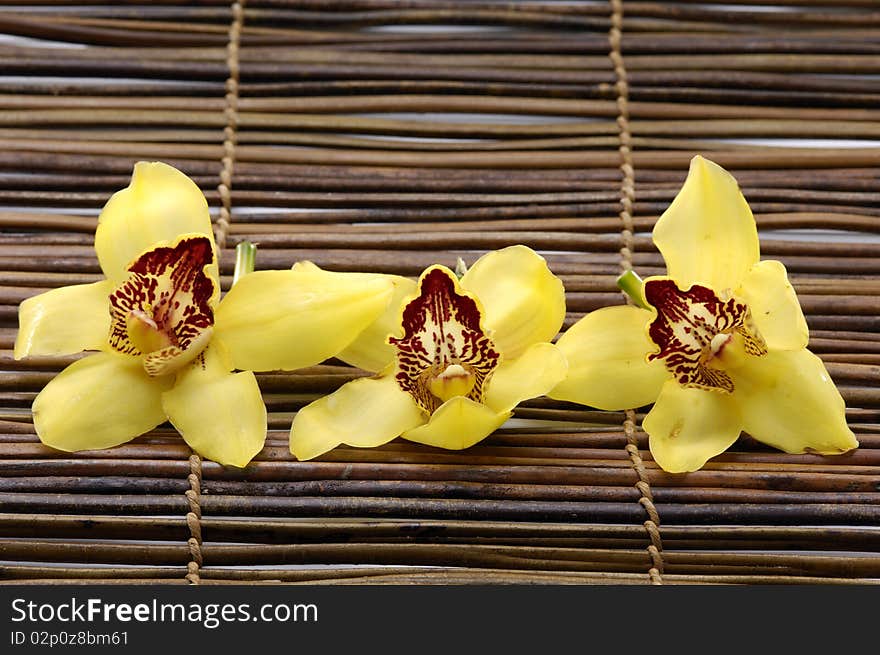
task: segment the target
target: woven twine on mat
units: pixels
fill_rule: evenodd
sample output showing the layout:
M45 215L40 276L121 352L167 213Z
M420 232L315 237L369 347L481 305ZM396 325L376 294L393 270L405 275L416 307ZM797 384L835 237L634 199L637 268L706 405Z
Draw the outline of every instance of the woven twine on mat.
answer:
M194 453L189 457L190 472L188 476L190 487L185 493L189 506L189 511L186 516L187 523L191 536L188 541L191 559L187 567L186 580L191 584L200 584L200 571L203 561L201 547L202 543L201 522L202 517L200 504L201 488L201 469L202 461L199 455Z
M621 48L623 20L623 0L609 0L612 12L609 34L610 51L609 55L615 71L618 115L617 120L620 144L619 149L622 175L620 203L621 207L619 214L622 221L621 239L623 244L620 250L622 272L632 270L634 238L633 206L635 197L635 173L632 159L631 134L629 126L628 89L627 74ZM630 409L625 412L623 427L627 443L625 449L639 479L635 485L641 495L639 501L649 517L643 523L651 542L647 548L652 565L648 572L651 584L663 584L662 576L664 565L662 554L662 543L659 530L660 520L659 514L654 504L648 475L640 455L636 437L635 412Z
M229 75L225 83L225 105L224 112L226 120L224 131L222 166L218 190L221 201L219 216L215 228L215 239L220 250L225 248L231 218L231 190L234 171L238 121L239 79L239 51L241 32L244 19L244 8L245 0L239 0L231 5L232 18L228 34L227 55L226 59Z
M219 249L225 248L229 226L231 221L231 188L234 169L238 119L239 49L240 39L244 16L244 0L239 0L231 5L232 18L228 34L227 55L226 60L229 72L225 85L225 109L226 124L224 131L222 166L220 174L220 182L217 187L221 201L220 214L215 226L215 239ZM198 454L194 453L189 457L190 471L188 478L191 487L185 493L190 509L185 518L191 534L188 543L191 559L187 566L186 580L191 584L201 584L200 572L203 562L201 524L202 515L200 506L202 461Z

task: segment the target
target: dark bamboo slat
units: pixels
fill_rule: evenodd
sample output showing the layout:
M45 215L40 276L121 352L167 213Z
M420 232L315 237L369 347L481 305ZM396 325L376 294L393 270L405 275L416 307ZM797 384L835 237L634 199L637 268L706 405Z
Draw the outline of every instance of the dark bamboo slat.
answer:
M605 167L613 165L615 153L610 152L585 153L560 151L456 152L402 152L376 149L372 150L304 148L275 149L262 146L243 145L236 150L244 161L296 164L427 166L434 168L540 168ZM704 155L729 168L747 167L772 168L791 166L798 168L817 168L837 166L874 166L880 159L880 149L870 147L830 151L814 148L798 148L796 159L791 159L787 149L779 147L764 147L753 151L703 151ZM125 156L132 146L115 142L80 142L66 143L58 141L22 142L3 140L0 144L6 149L43 152L56 151L63 153ZM189 145L183 150L162 144L143 144L138 147L138 155L128 159L178 157L182 154L193 159L216 159L221 146ZM633 154L637 165L670 170L685 168L692 156L699 153L686 149L674 151L640 151Z
M396 181L400 192L458 192L463 194L481 192L486 194L567 193L604 190L608 182L600 179L568 179L561 173L545 179L513 174L503 179L481 172L469 178L453 175L424 178L401 176ZM323 177L308 175L241 175L239 188L250 193L241 196L241 201L250 202L259 197L258 191L289 192L300 191L350 192L348 196L334 196L340 199L355 197L351 192L376 193L384 191L389 175L385 173L369 176L360 174L344 177ZM840 201L871 200L872 179L833 178L820 181L807 181L793 189L781 189L778 182L765 181L757 186L744 185L744 192L757 200L782 199L800 194L820 205ZM24 175L11 172L0 174L0 189L29 191L37 201L37 191L89 191L106 195L126 182L120 175L84 176L65 172ZM876 231L876 222L861 218L857 214L841 215L813 212L797 212L800 223L792 224L793 215L758 217L760 226L771 228L837 226ZM563 149L606 140L611 137L584 137L586 138L536 139L479 143L447 142L430 144L429 150L459 150L463 149L502 150L510 148L538 148L551 142ZM412 142L368 139L365 147L389 147L402 150L412 150ZM647 183L642 186L646 198L658 198L673 194L665 185ZM610 218L582 225L591 231L609 230L614 219ZM306 141L336 140L335 136L311 135L289 136ZM155 141L174 142L174 133L155 133ZM208 185L217 177L193 175L194 181ZM453 229L465 229L468 223L458 220ZM451 229L453 225L433 224L432 229ZM55 226L64 228L58 216L54 216ZM260 142L258 138L241 140L245 142ZM255 218L245 216L245 222L253 222ZM371 195L365 195L366 204L370 204ZM338 137L350 145L348 137ZM533 221L523 227L535 226Z
M545 484L551 480L556 484L633 486L636 473L622 466L567 466L543 464L504 466L483 464L479 467L451 464L434 464L335 462L328 461L302 462L292 467L289 460L257 461L248 469L247 480L256 482L268 480L283 481L332 479L344 474L352 479L449 480L468 482L499 482L506 480L513 484ZM839 491L872 492L877 490L876 467L861 467L858 473L838 474L832 460L826 472L812 473L807 465L802 471L789 469L767 470L745 468L740 470L727 466L705 469L685 476L666 473L657 469L651 471L650 480L660 486L687 486L774 489L784 488L793 491ZM23 477L54 475L99 476L117 474L121 462L128 462L128 470L139 475L176 477L188 470L186 461L95 459L60 457L47 460L41 459L0 460L0 470L6 476ZM240 474L205 463L205 479L235 479ZM45 494L40 502L64 504L71 501ZM28 502L29 496L5 496L8 501ZM100 497L95 497L94 503L105 503Z
M310 520L247 520L218 518L205 520L202 527L211 542L230 541L253 543L285 543L292 540L301 543L319 544L327 541L345 543L353 540L362 543L468 543L473 541L489 545L573 546L602 548L637 547L645 538L639 526L613 525L581 525L545 523L468 521L378 521L368 524L355 520L334 519ZM777 549L782 546L807 550L828 549L857 551L876 547L876 534L866 528L841 529L818 527L787 528L754 526L725 530L721 528L709 534L703 529L673 527L664 527L664 539L673 549L692 551L710 547L732 550ZM80 516L45 518L38 516L0 515L0 529L6 535L21 537L75 537L82 534L82 524L88 524L90 538L110 540L135 536L155 539L177 539L187 528L182 520L147 518L140 520L116 517Z

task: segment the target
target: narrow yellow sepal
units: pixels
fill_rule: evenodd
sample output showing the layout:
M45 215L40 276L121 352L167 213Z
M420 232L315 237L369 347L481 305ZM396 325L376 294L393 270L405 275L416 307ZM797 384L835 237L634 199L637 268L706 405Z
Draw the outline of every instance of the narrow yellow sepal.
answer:
M63 355L77 353L84 350L100 350L106 346L110 327L109 296L112 290L111 282L104 280L95 283L62 287L23 300L19 308L19 327L14 348L15 359L31 356Z
M399 330L402 307L405 301L417 294L417 284L415 280L397 275L325 271L309 261L299 261L292 267L293 271L303 273L322 273L327 276L342 281L355 281L359 283L380 279L388 280L394 286L391 296L383 312L373 321L347 346L336 355L341 360L353 366L376 373L395 360L396 349L387 342L388 336Z
M655 401L664 382L671 377L662 361L647 362L647 354L657 349L648 337L647 328L652 316L650 311L632 306L603 307L588 314L568 329L556 343L568 362L568 375L548 395L555 399L569 401L605 410L616 410L637 408Z
M292 370L317 364L337 354L345 348L385 310L393 292L393 282L381 277L349 278L327 275L323 272L275 271L255 271L243 277L221 301L215 315L215 336L227 344L235 368L255 371Z

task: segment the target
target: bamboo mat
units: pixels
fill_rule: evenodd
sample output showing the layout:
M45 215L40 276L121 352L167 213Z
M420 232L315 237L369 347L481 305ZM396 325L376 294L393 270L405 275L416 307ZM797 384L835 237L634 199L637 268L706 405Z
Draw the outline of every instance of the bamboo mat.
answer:
M685 2L589 2L397 0L270 0L241 2L58 2L0 2L0 422L0 579L5 583L523 583L862 583L880 581L880 8L875 1L742 1L735 7ZM692 475L665 474L651 459L645 435L626 416L543 399L523 403L511 423L471 449L451 453L398 440L378 449L338 448L317 460L299 463L288 452L287 433L294 411L363 372L333 361L295 373L257 375L269 410L270 433L264 450L245 471L199 461L171 429L159 429L119 448L73 455L51 451L37 441L29 415L33 397L72 357L15 362L12 357L19 301L50 288L99 279L92 245L97 213L112 192L127 185L134 161L162 159L191 175L207 195L223 247L224 286L230 282L235 244L246 239L259 243L257 268L286 268L301 258L335 270L379 271L414 276L431 263L472 262L487 250L522 242L543 254L567 288L568 326L590 309L624 302L615 285L625 246L642 276L662 272L649 230L683 183L689 159L699 152L734 172L758 220L764 256L785 262L811 327L811 349L822 357L847 403L847 417L862 446L845 456L784 455L744 438Z

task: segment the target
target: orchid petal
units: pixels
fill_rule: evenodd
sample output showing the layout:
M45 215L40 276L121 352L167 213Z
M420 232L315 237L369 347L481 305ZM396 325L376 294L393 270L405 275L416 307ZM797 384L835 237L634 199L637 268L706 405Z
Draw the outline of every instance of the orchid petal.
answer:
M189 446L202 456L224 465L244 467L261 451L265 441L267 426L266 410L258 384L252 372L230 373L230 361L224 355L221 344L212 342L200 358L180 371L173 387L162 395L161 401L168 418Z
M821 359L806 349L794 351L772 351L760 358L749 358L743 366L732 372L737 386L735 396L741 407L744 423L744 430L757 440L780 450L791 453L814 452L824 454L838 454L857 447L858 442L846 422L844 401L829 375Z
M562 281L550 271L545 259L526 246L516 245L485 254L474 263L461 279L461 287L479 298L483 311L483 321L490 337L506 358L518 358L531 344L550 341L557 335L565 316L565 295Z
M393 292L384 312L373 322L348 346L337 355L339 359L353 366L372 372L378 372L394 361L397 349L387 341L388 336L398 332L402 307L405 301L417 293L417 285L415 281L401 276L388 276L393 285Z
M718 292L736 289L749 270L759 259L759 241L754 217L733 176L718 165L697 155L692 159L687 179L676 197L657 222L653 231L653 241L662 254L667 266L669 277L673 278L681 289L686 290L695 284L704 285Z
M649 360L661 360L681 385L709 390L722 390L729 393L733 391L733 383L725 368L731 365L734 352L739 351L755 356L765 354L768 348L760 336L755 334L749 318L748 306L736 297L721 298L710 288L700 285L693 285L686 291L679 288L674 280L662 277L650 277L644 283L644 298L657 312L648 329L648 336L659 350L648 355ZM742 347L726 347L731 341Z
M664 385L654 406L643 421L643 429L648 433L650 450L656 463L667 472L678 473L698 470L711 458L725 451L736 442L741 432L743 423L737 402L732 395L724 392L682 387L674 380L669 380Z
M784 265L776 260L765 260L753 266L743 280L736 294L744 300L750 309L750 316L758 332L771 350L799 350L807 347L809 336L809 330L795 291L788 279Z
M646 328L652 317L652 312L633 306L612 306L593 311L582 318L564 333L556 343L568 361L568 373L565 379L547 394L552 398L574 402L606 410L616 410L640 407L655 401L664 383L671 376L662 361L657 360L649 362L645 357L656 348L648 338Z
M106 345L110 327L109 296L113 289L111 282L104 280L94 283L62 287L28 298L21 303L19 310L19 327L14 348L14 356L17 360L27 356L74 354L84 350L100 350Z
M171 244L157 244L129 265L129 277L112 292L110 299L111 326L108 340L110 347L123 354L144 357L144 369L154 377L176 372L195 358L211 339L214 306L219 295L219 281L211 276L210 269L216 265L213 243L203 235L183 235Z
M390 441L406 431L425 422L426 418L409 394L401 390L393 376L383 376L376 378L362 378L346 383L335 392L309 404L295 414L290 435L290 451L301 461L314 458L343 443L358 447L375 447Z
M426 414L430 414L453 395L466 395L477 403L482 401L485 383L499 363L500 355L484 330L480 303L475 297L462 289L454 273L445 267L436 265L425 270L419 280L419 295L411 299L402 310L400 325L402 336L390 336L389 341L397 350L396 364L397 368L396 378L404 390L410 393Z
M454 450L465 449L484 439L502 425L511 416L510 412L498 413L486 406L462 396L455 396L436 409L426 424L404 432L401 436L408 440L432 446Z
M147 376L139 360L109 353L95 353L71 364L47 384L34 401L33 410L34 425L42 442L51 447L68 452L109 448L126 442L152 429L165 421L166 417L162 407L161 394L171 383L170 379L153 379Z
M533 398L546 394L565 377L568 367L565 356L557 346L549 343L537 343L526 349L521 356L512 361L504 360L495 370L489 380L484 402L489 407L499 413L508 412L524 400Z
M228 345L235 368L255 371L292 370L317 364L337 354L351 343L367 326L378 318L385 309L393 292L393 282L381 277L349 278L319 272L257 271L244 276L231 289L219 304L215 316L215 336Z
M371 323L345 348L336 355L337 358L353 366L369 371L378 372L394 361L396 349L386 341L388 336L398 331L400 326L402 306L407 299L417 294L417 281L396 275L373 274L324 271L311 262L303 261L295 264L291 269L296 272L319 272L329 276L334 276L341 280L356 280L360 282L381 279L389 280L393 286L392 295L383 313Z
M197 185L181 171L161 162L137 162L129 186L113 194L102 210L95 236L95 248L101 267L107 278L117 284L128 276L127 266L156 243L175 241L181 234L195 234L207 236L215 249L209 209L205 197ZM213 265L210 274L218 279L217 267Z

